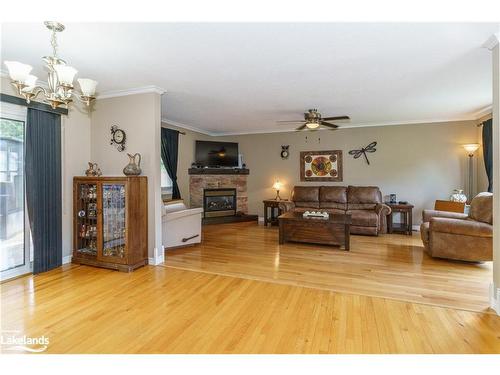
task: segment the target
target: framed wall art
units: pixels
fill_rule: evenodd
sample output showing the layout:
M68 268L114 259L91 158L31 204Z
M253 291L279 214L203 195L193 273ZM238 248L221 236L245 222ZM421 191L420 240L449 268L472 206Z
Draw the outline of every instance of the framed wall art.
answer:
M322 181L339 182L343 181L342 160L342 150L330 150L328 151L302 151L300 154L300 180L313 182L318 181Z

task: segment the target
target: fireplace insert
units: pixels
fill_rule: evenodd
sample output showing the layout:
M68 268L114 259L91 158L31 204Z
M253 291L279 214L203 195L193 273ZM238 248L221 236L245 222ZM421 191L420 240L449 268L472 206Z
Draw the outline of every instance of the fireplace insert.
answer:
M236 188L219 188L217 189L204 189L204 197L203 201L204 215L206 218L210 217L233 216L236 214Z

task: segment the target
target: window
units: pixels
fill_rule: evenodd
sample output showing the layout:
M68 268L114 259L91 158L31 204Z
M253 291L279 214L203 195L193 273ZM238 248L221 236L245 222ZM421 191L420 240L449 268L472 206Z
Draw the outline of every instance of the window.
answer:
M166 199L171 198L172 190L172 181L166 170L166 169L162 161L161 162L161 186L162 198Z

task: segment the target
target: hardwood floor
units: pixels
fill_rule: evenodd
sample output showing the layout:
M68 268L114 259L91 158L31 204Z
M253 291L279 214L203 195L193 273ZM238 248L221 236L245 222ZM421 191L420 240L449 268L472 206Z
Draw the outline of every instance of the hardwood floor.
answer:
M500 317L494 315L329 291L160 267L146 266L129 274L84 266L69 265L40 275L20 278L1 285L2 330L15 330L32 337L44 335L49 338L48 353L500 353Z
M424 253L419 233L408 236L395 234L376 237L360 236L351 236L351 250L346 252L333 247L294 243L278 244L278 231L276 227L266 228L255 223L238 223L231 224L203 226L203 243L193 247L167 251L164 266L236 277L322 289L345 293L379 297L494 314L489 308L489 285L492 279L492 262L477 264L435 259Z
M500 317L487 311L487 288L491 275L491 265L458 263L432 259L423 254L418 237L396 235L377 237L352 236L351 253L326 247L295 244L277 245L277 229L266 229L251 223L205 226L203 245L168 252L165 265L159 267L146 266L130 274L85 266L68 265L37 276L28 276L1 284L1 328L32 337L49 337L48 353L500 353Z

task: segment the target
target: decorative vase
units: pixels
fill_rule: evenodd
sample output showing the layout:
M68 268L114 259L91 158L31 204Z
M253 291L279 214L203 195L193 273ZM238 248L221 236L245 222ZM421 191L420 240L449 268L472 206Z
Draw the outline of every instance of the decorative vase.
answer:
M463 190L459 189L455 189L454 188L453 193L450 197L450 201L464 203L467 201L467 197L463 192Z
M133 176L140 175L142 171L140 167L141 159L141 155L138 153L132 155L128 153L127 154L129 158L129 164L123 169L123 173L128 176ZM136 163L136 161L137 156L138 157L138 161Z

